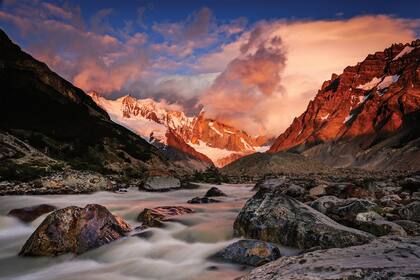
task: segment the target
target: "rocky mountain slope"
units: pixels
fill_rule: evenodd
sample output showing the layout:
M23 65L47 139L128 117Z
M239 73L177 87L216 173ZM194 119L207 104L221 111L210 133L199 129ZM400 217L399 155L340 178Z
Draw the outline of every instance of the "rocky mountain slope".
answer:
M395 44L385 50L370 55L362 62L344 69L341 75L332 74L331 80L324 82L314 100L310 101L306 111L300 116L294 119L290 127L276 139L266 154L256 154L244 157L226 166L221 171L227 175L236 176L240 175L261 176L268 173L274 173L308 171L308 172L327 171L326 166L337 167L358 167L371 170L420 170L420 39L408 44Z
M420 168L420 97L420 39L408 44L395 44L385 50L368 55L364 61L356 65L345 68L341 75L332 74L331 80L324 82L316 97L309 104L306 111L302 115L295 119L289 128L278 137L268 152L275 153L283 151L303 152L304 155L320 160L334 166L355 166L371 169L416 169Z
M0 30L0 83L2 87L2 92L0 96L0 162L0 175L2 179L23 178L25 173L30 176L40 174L39 170L50 171L56 169L69 168L94 171L105 173L116 173L142 177L149 174L173 173L196 169L190 161L195 159L190 158L170 161L155 147L134 133L115 123L109 118L108 114L80 89L75 87L52 71L43 63L38 61L23 51L9 39L5 33Z
M93 92L89 94L96 103L110 114L111 118L116 122L130 129L152 143L156 144L161 147L174 147L201 159L211 161L217 166L221 167L234 160L241 157L268 148L263 146L267 140L265 137L251 137L245 132L217 121L206 118L204 111L195 117L188 117L182 112L169 109L163 105L150 99L137 99L129 95L113 100L109 100Z

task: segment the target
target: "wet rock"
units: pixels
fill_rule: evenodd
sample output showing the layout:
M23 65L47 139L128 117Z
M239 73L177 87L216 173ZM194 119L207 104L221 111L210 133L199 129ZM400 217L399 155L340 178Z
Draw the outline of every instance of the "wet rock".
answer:
M284 257L260 267L256 268L240 279L245 280L257 279L270 280L275 280L279 279L286 280L316 280L333 279L338 280L361 279L413 279L417 279L420 272L420 239L416 238L402 237L381 237L368 244L345 248L336 248L332 249L315 251L298 256Z
M278 247L271 243L266 242L258 240L240 240L228 246L220 252L216 254L217 257L221 257L225 260L237 263L253 266L259 266L277 259L281 256L280 251Z
M91 204L83 208L72 206L60 209L48 215L45 219L26 242L18 255L27 256L51 256L68 253L80 254L89 250L103 245L118 239L126 235L131 230L131 226L121 218L113 215L103 206L95 204Z
M406 231L408 235L416 236L420 235L420 223L415 222L407 220L397 220L393 222L399 225Z
M320 198L309 204L316 210L326 215L336 221L345 224L351 224L355 218L358 213L365 212L375 208L377 205L369 200L363 199L352 198L346 199L342 199L332 196L324 196Z
M411 203L402 207L398 210L398 212L402 219L407 220L411 220L416 222L420 222L420 201L415 201Z
M337 223L328 217L312 208L298 201L279 192L267 191L258 191L252 198L248 200L236 219L234 225L234 232L235 236L240 236L272 242L303 249L307 249L318 246L321 248L343 247L361 244L365 243L373 239L373 236L367 233L347 227Z
M205 197L214 197L227 196L226 194L216 187L213 187L211 188L206 192Z
M210 198L206 197L199 198L201 197L195 197L190 200L187 201L187 203L192 204L200 204L217 203L221 201Z
M53 211L57 209L56 207L51 205L45 204L40 204L42 205L30 206L32 207L27 207L16 209L11 210L8 214L9 216L13 216L24 222L28 223L31 222L37 218L42 215Z
M137 216L137 221L142 222L142 229L149 227L160 227L164 224L162 222L166 221L169 218L174 216L186 214L190 213L194 213L194 210L186 207L180 206L161 206L152 209L146 208Z
M181 182L181 188L186 189L196 189L200 188L200 185L196 183L186 181L182 181L184 182Z
M152 176L148 178L139 186L139 190L143 190L153 192L163 192L181 188L181 184L180 180L174 177L164 176Z

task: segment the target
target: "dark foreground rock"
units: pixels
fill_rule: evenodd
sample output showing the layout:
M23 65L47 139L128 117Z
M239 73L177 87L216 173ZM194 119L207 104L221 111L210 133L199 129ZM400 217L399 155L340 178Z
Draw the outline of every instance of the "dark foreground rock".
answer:
M399 225L405 230L408 235L419 236L420 236L420 223L415 222L407 220L398 220L393 222Z
M213 187L211 188L206 192L205 197L214 197L227 196L226 194L216 187Z
M288 257L283 257L276 261L267 264L253 270L248 274L241 278L243 280L272 280L276 279L289 280L289 279L310 280L332 279L337 280L364 279L374 280L381 279L419 279L420 273L420 239L416 238L398 237L382 237L368 244L344 248L339 248L315 251L298 256Z
M48 215L45 219L26 242L18 255L27 256L51 256L68 253L80 254L89 250L103 245L118 239L122 237L131 231L131 226L121 218L113 215L103 206L95 204L91 204L83 208L72 206L58 210Z
M193 209L181 206L163 206L157 207L152 209L146 208L141 212L137 218L138 222L142 222L142 229L149 227L161 227L164 221L171 217L190 213L194 213Z
M236 219L234 225L234 232L235 236L240 236L272 242L303 249L307 249L315 247L323 248L344 247L363 244L370 241L374 238L371 234L347 227L337 223L325 215L302 203L277 191L269 191L261 190L248 200Z
M400 215L402 219L415 221L416 222L420 222L420 201L415 201L403 207L399 210L399 215Z
M166 176L151 176L153 177L148 177L139 187L140 190L143 190L153 192L163 192L181 188L181 184L180 180L174 177Z
M24 222L28 223L33 221L37 218L42 215L53 211L57 209L56 207L51 205L45 204L40 204L42 205L30 206L32 207L27 207L16 209L11 210L8 214L9 216L13 216Z
M254 266L259 266L275 260L281 256L279 248L274 245L274 244L262 241L256 240L240 240L228 246L220 252L215 255L228 261L247 265Z
M190 200L187 201L187 203L192 204L200 204L217 203L221 201L210 198L206 197L199 198L201 197L195 197Z

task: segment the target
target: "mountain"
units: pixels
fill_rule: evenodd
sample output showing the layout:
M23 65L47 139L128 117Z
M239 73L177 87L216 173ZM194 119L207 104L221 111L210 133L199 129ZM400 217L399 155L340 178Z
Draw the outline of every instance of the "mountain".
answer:
M371 170L420 170L420 39L408 44L395 44L385 50L368 55L365 60L354 66L346 67L341 75L333 74L330 80L324 82L314 99L310 101L305 112L293 120L292 124L278 137L266 153L258 153L241 158L223 167L222 174L236 176L240 175L259 176L269 173L296 172L321 172L328 171L330 167L355 167Z
M96 171L106 174L124 174L141 177L149 174L174 173L196 169L188 163L182 165L179 160L169 161L158 149L131 131L113 122L105 111L81 90L50 70L46 65L24 52L8 38L4 32L0 29L0 82L2 90L0 96L0 178L12 178L11 173L21 178L23 173L34 173L40 170L50 170L64 166L74 169Z
M217 166L221 167L234 160L246 155L267 149L264 145L268 140L264 137L252 137L243 131L214 120L206 118L204 111L194 117L188 117L181 111L173 110L167 105L148 99L137 99L129 95L113 100L107 99L94 92L88 93L98 105L108 112L112 120L130 129L151 143L163 148L170 147L174 147L203 160L212 162Z
M290 127L276 139L268 152L273 153L284 151L299 152L309 157L321 160L331 165L340 167L355 166L370 169L420 169L420 39L408 44L395 44L385 50L368 55L364 61L356 65L345 68L341 75L333 74L330 80L323 83L315 98L310 102L305 112L293 121Z

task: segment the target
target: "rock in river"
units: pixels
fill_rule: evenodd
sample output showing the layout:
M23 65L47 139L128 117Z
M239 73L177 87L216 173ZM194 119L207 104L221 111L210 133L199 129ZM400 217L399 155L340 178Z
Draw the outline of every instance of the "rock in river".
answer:
M95 204L91 204L83 208L72 206L60 209L48 215L45 219L26 242L18 255L29 256L52 256L70 252L76 254L80 254L91 249L101 246L122 237L131 230L131 226L121 218L113 215L103 206Z
M216 254L217 257L221 257L225 260L237 263L254 266L259 266L277 259L281 256L280 251L278 247L271 243L266 242L257 240L240 240L231 244L221 251Z
M195 212L193 209L181 206L161 206L152 209L146 208L141 212L137 218L138 222L142 222L142 228L153 227L158 227L162 226L162 222L173 216L181 215Z
M42 205L30 206L32 207L27 207L16 209L11 210L8 214L9 216L13 216L19 219L24 222L28 223L31 222L37 218L42 215L53 211L57 209L56 207L51 205L45 204L40 204Z
M216 187L213 187L211 188L206 192L205 197L214 197L227 196L226 194Z
M153 191L158 192L163 192L181 188L181 184L180 180L174 177L166 176L153 176L149 177L140 185L139 189L142 190L153 192Z
M206 197L199 198L201 197L195 197L190 200L187 201L187 203L192 204L200 204L217 203L221 201L210 198Z
M420 239L416 238L398 237L381 237L368 244L344 248L339 248L310 252L299 256L285 257L255 269L240 279L245 280L257 279L264 280L273 280L277 279L288 280L317 280L330 279L339 280L362 279L370 280L377 279L418 279L420 274Z
M308 249L314 247L326 248L339 247L344 247L363 244L370 241L374 238L371 234L347 227L337 223L325 215L306 205L293 198L287 196L279 192L261 190L248 200L236 219L234 225L234 232L235 236L242 236L277 243L302 249Z

